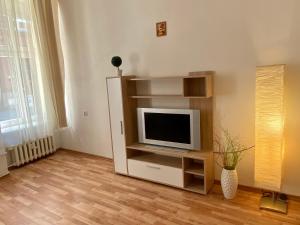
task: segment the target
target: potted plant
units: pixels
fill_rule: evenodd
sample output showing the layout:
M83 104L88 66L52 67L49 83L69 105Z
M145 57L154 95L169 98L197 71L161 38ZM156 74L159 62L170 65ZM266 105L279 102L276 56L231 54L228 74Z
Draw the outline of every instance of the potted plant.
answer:
M255 146L247 147L243 146L240 142L238 138L231 136L228 130L222 130L222 136L217 136L215 139L215 149L214 153L216 154L216 163L222 168L221 179L221 185L224 196L227 199L233 199L236 194L238 183L238 178L236 168L238 164L241 159L243 152L250 149Z

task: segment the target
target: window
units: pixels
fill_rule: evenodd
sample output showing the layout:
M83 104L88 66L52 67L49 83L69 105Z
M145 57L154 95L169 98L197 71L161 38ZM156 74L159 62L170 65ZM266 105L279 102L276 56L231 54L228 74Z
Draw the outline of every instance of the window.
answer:
M2 133L9 132L20 128L26 126L26 121L35 122L37 118L33 94L33 82L35 82L32 76L36 76L36 72L34 56L34 48L32 42L32 38L30 22L29 18L26 14L26 10L22 8L22 1L16 1L17 10L22 17L14 18L3 13L0 16L0 94L0 125ZM22 111L17 108L19 104L23 104Z
M64 101L56 43L52 41L56 38L54 24L51 16L44 17L45 14L51 13L52 8L51 1L15 0L0 0L0 129L0 134L6 145L8 145L35 140L52 134L57 125L66 125Z

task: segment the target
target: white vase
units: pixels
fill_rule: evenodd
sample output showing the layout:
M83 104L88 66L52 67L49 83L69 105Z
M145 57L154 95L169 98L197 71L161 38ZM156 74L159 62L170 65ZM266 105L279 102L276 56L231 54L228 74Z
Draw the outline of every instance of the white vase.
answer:
M224 196L227 199L232 199L235 197L237 189L238 184L238 180L237 171L235 170L228 170L223 168L221 175L221 185Z

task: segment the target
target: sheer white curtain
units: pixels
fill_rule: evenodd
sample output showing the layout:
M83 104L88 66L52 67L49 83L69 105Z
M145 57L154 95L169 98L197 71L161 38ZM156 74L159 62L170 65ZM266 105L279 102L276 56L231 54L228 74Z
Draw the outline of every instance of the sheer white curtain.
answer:
M47 136L52 134L54 129L57 125L57 121L53 101L51 97L49 80L43 72L43 67L44 63L41 59L37 44L37 38L33 21L35 21L31 0L0 0L0 124L1 130L0 134L5 145L12 145Z

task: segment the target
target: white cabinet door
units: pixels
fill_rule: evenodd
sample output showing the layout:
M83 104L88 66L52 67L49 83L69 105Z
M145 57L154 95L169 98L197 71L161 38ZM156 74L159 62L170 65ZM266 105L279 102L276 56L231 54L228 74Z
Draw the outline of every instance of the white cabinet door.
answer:
M124 131L123 103L122 99L122 95L121 78L108 78L107 81L108 98L109 104L110 121L111 129L112 142L113 154L114 160L115 172L125 174L127 174L127 168L126 149Z

